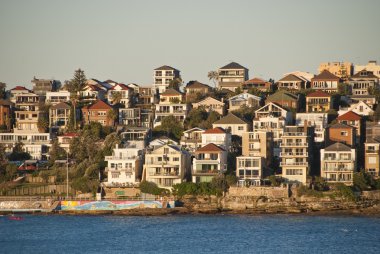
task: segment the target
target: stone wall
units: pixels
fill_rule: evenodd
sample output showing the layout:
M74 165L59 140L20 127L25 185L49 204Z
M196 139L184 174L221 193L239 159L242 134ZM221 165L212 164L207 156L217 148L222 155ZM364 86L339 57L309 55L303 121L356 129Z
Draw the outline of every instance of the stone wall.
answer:
M380 200L380 190L377 190L373 191L363 191L362 193L362 197L366 199L376 200Z
M250 186L252 187L230 187L229 191L227 195L229 197L265 197L271 199L275 199L288 198L289 196L289 192L287 187L256 187Z
M28 209L49 209L53 204L54 203L53 200L46 200L40 201L36 200L34 201L0 201L0 210L9 210Z

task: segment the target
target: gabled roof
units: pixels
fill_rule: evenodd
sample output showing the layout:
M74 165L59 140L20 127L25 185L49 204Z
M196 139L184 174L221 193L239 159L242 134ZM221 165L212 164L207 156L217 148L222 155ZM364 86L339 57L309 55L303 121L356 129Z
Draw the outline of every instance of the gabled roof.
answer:
M247 124L247 123L238 117L231 113L228 114L228 115L213 123L214 124Z
M52 106L51 108L54 109L69 109L71 108L68 104L64 102L61 102L57 104Z
M336 76L327 70L323 70L322 72L314 77L313 80L340 80L340 78Z
M120 83L121 84L117 84L111 88L109 89L112 90L116 90L117 87L120 87L122 91L123 90L131 90L133 89L124 84Z
M105 102L101 100L98 100L98 101L91 105L86 108L93 110L100 109L112 109L112 107L108 104Z
M261 101L262 99L261 97L248 93L242 93L240 94L239 94L229 98L230 102L232 100L248 100L246 99L251 98L257 101Z
M9 90L12 91L26 90L30 92L32 91L23 86L17 86Z
M85 85L87 86L83 89L86 90L87 90L87 89L91 91L98 91L103 90L101 88L95 85L89 84L91 85Z
M325 151L351 151L351 148L348 146L339 142L335 143L325 148Z
M161 96L170 96L177 95L175 96L182 95L182 93L174 89L170 88L166 89L162 94L161 92Z
M269 107L272 105L273 106L274 106L282 111L289 111L285 109L279 105L275 103L271 102L270 102L266 104L260 108L255 111L255 113L258 112L262 111L264 108Z
M206 131L202 133L204 134L224 134L226 133L224 129L219 127L216 127L216 128L206 130Z
M199 131L204 132L205 130L201 128L197 127L193 127L195 128L192 128L183 132L184 133L190 133L194 131Z
M372 71L368 71L365 69L362 70L351 76L351 78L357 79L357 78L361 79L359 78L366 78L377 79L379 78L375 75L374 75ZM364 76L360 75L361 74L361 72L365 72L368 74Z
M295 81L300 82L304 81L304 80L300 78L293 74L289 74L285 76L279 80L277 81L280 82L284 82Z
M278 101L285 100L298 101L298 97L295 95L291 93L287 92L284 90L280 90L275 93L269 96L268 95L267 101Z
M317 91L315 92L310 93L305 97L331 97L331 95L327 93L321 91Z
M172 67L167 65L162 65L164 66L159 67L153 70L169 70L180 71Z
M353 127L342 123L337 123L333 125L328 128L337 129L353 129Z
M356 121L361 120L362 117L354 112L352 111L350 111L342 115L338 116L337 120L341 120Z
M224 149L218 146L213 143L210 143L202 147L195 151L196 153L207 152L221 152L225 151Z
M232 62L220 68L221 69L246 69L247 71L247 68L235 62Z
M270 82L256 77L254 78L253 78L249 80L243 82L243 84L261 84L270 83Z
M207 101L211 100L213 103L220 104L224 105L224 102L222 102L212 97L209 96L204 99L198 102L194 103L192 103L193 105L196 104L200 104L206 101Z
M197 81L191 81L187 84L186 89L191 88L193 89L198 88L204 88L211 89L211 87L205 84L201 83Z

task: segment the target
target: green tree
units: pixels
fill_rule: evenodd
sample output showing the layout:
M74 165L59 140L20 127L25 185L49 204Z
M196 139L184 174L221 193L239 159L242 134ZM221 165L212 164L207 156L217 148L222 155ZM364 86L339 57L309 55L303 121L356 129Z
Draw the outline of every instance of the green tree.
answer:
M214 86L214 88L216 88L218 79L219 77L219 75L217 71L209 71L207 77L208 75L209 80L213 82Z
M67 158L66 151L61 147L60 147L57 139L54 139L51 146L49 150L49 164L52 165L53 165L56 160L63 160Z
M161 125L154 128L154 132L161 134L165 134L166 135L170 138L175 138L173 139L179 140L181 137L184 129L183 128L182 124L176 120L177 119L173 116L171 115L163 118L161 122Z
M13 148L12 152L9 156L9 160L12 161L22 161L27 160L31 158L30 154L24 151L23 148L24 144L21 142L17 142Z
M350 93L350 85L345 83L339 83L338 86L338 94L343 96L345 95L349 95Z
M74 72L74 77L70 81L65 84L67 88L70 93L70 97L72 104L73 102L74 109L77 107L78 101L79 99L78 94L83 90L86 85L86 81L87 81L84 71L79 68L79 69ZM77 128L76 121L77 117L76 116L76 110L74 110L74 128L75 130Z
M116 91L112 92L112 102L113 104L117 104L121 102L122 98L122 93L118 91L114 92Z
M142 193L152 194L153 195L158 195L167 194L167 190L165 189L159 188L154 182L142 181L140 184L140 189Z
M37 125L39 131L42 132L46 132L49 126L49 122L47 118L44 116L42 116L38 118Z
M171 88L175 90L180 91L180 88L182 84L183 83L181 78L179 77L180 78L175 78L169 82L169 84L168 88Z
M117 118L117 113L114 109L110 109L107 113L107 120L112 122L112 125L113 127Z
M0 99L5 99L6 97L6 84L2 82L0 82Z
M195 127L199 127L201 126L203 122L207 120L208 114L204 108L202 107L198 107L200 108L195 108L190 111L184 122L185 127L186 129L190 129Z

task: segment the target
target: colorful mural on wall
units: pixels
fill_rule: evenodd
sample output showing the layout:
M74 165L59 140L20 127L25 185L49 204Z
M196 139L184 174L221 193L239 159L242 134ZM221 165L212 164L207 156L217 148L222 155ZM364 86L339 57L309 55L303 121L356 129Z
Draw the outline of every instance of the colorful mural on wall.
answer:
M174 207L174 202L149 201L120 201L114 200L116 201L61 201L58 209L63 210L122 210L126 209L147 208L163 208L163 203L166 208Z

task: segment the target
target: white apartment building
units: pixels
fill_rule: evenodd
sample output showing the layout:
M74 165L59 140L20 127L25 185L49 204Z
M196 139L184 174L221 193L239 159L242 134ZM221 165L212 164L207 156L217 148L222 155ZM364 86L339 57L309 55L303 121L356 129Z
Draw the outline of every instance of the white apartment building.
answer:
M46 92L46 97L45 102L48 104L55 105L61 102L66 102L70 101L70 92L66 91L60 91L58 92Z
M296 125L299 126L304 126L306 122L308 126L313 126L315 131L314 140L317 143L322 143L325 141L326 137L326 130L328 123L328 114L326 113L297 113L296 116Z
M154 69L154 82L153 86L155 93L161 94L162 93L167 89L171 81L177 78L180 78L180 71L172 67L165 65L158 68Z
M168 116L174 116L178 122L183 123L188 113L189 109L188 104L183 102L183 94L173 89L166 89L160 96L160 102L155 105L155 117L153 125L155 127L161 125L162 119Z
M236 176L238 179L238 185L240 186L244 186L248 185L253 186L260 186L264 175L263 173L264 163L264 158L259 156L240 156L236 158Z

